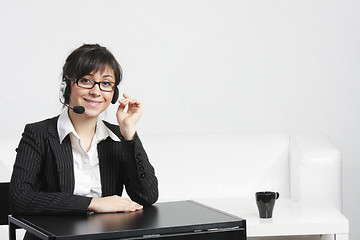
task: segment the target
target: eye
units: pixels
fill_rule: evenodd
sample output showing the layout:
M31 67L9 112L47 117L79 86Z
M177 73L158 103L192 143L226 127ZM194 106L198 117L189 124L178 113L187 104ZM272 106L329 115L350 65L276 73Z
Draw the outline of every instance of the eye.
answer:
M109 81L103 81L102 80L101 85L105 87L111 86L111 82Z
M91 80L86 78L83 78L78 81L82 84L92 84L92 81Z

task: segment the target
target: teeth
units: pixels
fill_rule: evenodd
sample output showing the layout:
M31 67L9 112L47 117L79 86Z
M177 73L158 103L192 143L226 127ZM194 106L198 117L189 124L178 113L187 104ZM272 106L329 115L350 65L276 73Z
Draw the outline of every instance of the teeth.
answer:
M84 99L86 102L92 105L98 105L102 102L96 101L92 101L88 99Z

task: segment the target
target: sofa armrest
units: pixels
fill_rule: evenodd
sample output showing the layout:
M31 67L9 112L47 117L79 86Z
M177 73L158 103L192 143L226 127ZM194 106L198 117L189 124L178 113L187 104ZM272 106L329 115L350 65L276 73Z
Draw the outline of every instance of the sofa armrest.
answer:
M307 134L295 135L290 138L290 166L291 196L293 200L303 202L328 202L334 205L341 211L342 209L342 191L341 158L340 152L332 145L328 137L320 133L318 134Z

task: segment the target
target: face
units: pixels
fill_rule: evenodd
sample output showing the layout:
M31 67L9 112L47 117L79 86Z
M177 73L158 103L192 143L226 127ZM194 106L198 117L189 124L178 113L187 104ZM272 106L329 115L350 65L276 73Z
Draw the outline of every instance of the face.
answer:
M100 90L98 83L91 89L87 89L79 87L76 83L72 83L71 87L70 102L70 107L79 106L83 106L85 109L84 115L91 118L97 117L101 113L109 106L113 97L114 92L108 92ZM103 71L96 71L98 72L93 71L89 74L82 77L83 78L89 79L93 80L97 82L106 81L114 82L115 84L115 80L114 71L110 67L106 67Z

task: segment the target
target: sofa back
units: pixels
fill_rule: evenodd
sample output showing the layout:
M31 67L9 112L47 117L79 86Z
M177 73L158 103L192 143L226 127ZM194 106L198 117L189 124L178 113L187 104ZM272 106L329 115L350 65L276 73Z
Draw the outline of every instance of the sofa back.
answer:
M279 191L282 197L290 197L289 144L289 136L284 134L257 133L237 134L164 134L144 135L139 134L151 162L154 166L159 182L160 200L171 200L230 197L253 197L255 192L264 190ZM1 181L9 181L16 154L15 150L19 140L12 140L0 141L0 169Z
M144 146L155 169L159 180L160 201L187 199L244 197L253 198L255 192L264 190L279 191L282 198L291 198L297 201L313 201L326 199L340 210L342 207L341 154L332 144L329 138L323 134L299 134L291 136L291 142L288 134L257 133L229 134L177 134L147 135L139 133ZM18 145L19 139L1 139L0 144L0 182L9 182L16 154L15 149Z
M151 161L154 166L159 182L160 201L188 199L234 197L254 197L255 191L279 191L282 197L290 198L289 143L289 136L284 134L249 134L174 134L152 135L139 135Z

